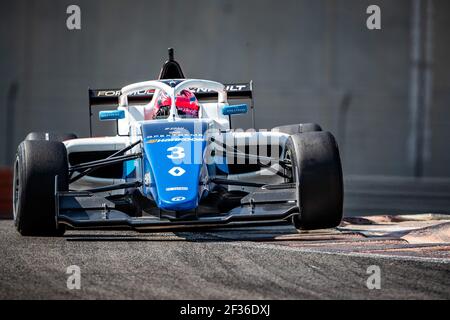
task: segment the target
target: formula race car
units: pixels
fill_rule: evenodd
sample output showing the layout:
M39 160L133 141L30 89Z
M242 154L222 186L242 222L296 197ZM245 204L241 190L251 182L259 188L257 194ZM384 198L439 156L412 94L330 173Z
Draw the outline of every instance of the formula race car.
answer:
M173 59L173 50L169 48L169 60L164 63L158 80L135 83L121 89L91 90L89 108L92 117L93 107L106 106L98 114L100 121L115 121L117 134L109 137L92 137L92 120L90 138L79 139L75 134L30 133L18 148L14 169L13 203L15 226L21 235L59 236L69 229L129 228L139 231L168 231L231 226L293 223L297 229L317 229L337 227L342 219L343 203L343 178L338 147L332 134L324 131L316 124L292 124L264 131L232 129L231 115L253 112L253 83L223 84L206 80L186 79L179 64ZM231 99L251 101L250 107L246 104L229 105Z

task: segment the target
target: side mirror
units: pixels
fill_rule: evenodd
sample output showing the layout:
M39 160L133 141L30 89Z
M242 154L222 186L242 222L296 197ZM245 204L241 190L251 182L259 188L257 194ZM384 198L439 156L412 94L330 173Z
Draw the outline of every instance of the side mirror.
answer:
M226 116L238 114L243 114L247 113L248 109L248 108L247 104L242 104L238 105L230 105L224 106L222 110L222 114Z
M99 114L99 120L102 121L108 121L124 119L125 117L125 111L123 110L110 110L106 111L100 111Z

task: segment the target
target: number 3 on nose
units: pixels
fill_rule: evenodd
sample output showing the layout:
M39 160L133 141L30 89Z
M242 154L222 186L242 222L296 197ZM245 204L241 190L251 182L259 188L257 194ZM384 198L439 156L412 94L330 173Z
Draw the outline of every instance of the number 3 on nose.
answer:
M171 153L167 156L167 157L172 160L177 160L182 159L185 157L184 148L180 147L172 147L167 149L167 151Z

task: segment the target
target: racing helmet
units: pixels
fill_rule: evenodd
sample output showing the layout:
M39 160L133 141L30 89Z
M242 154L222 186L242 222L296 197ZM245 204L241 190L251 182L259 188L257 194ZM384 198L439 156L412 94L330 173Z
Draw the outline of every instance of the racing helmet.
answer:
M189 90L185 89L180 92L176 97L175 103L177 111L179 117L184 118L198 118L200 106L198 101L194 94ZM156 98L155 108L148 116L146 113L146 120L153 119L164 119L168 117L170 113L171 105L171 99L165 92L161 90Z

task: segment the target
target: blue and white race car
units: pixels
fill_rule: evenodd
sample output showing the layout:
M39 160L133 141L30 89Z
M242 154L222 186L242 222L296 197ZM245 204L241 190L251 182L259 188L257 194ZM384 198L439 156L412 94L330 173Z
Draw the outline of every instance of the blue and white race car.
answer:
M324 131L317 124L297 124L278 127L268 131L244 130L232 129L231 117L253 110L252 83L226 85L211 81L185 78L180 66L173 58L173 50L169 50L169 60L164 64L158 79L129 85L121 89L90 90L90 113L93 107L113 104L116 109L99 111L100 121L117 121L117 135L109 137L91 137L80 139L73 134L30 133L18 148L14 169L13 204L16 229L24 236L61 236L66 229L129 228L139 231L162 231L262 224L293 223L299 229L317 229L337 227L342 219L343 201L343 185L341 164L337 144L332 134ZM250 100L250 108L245 104L229 105L231 99Z

